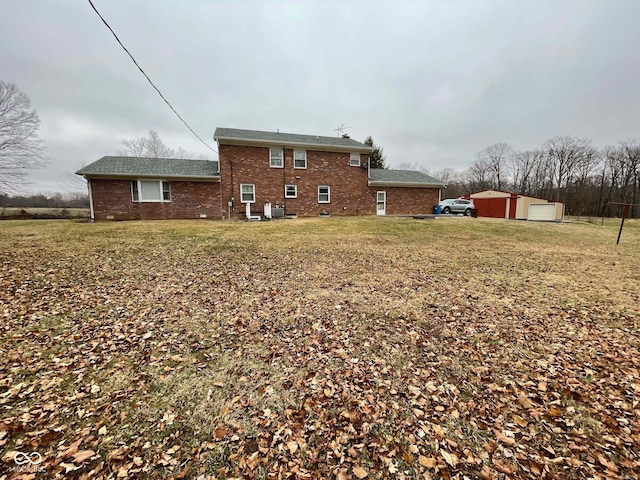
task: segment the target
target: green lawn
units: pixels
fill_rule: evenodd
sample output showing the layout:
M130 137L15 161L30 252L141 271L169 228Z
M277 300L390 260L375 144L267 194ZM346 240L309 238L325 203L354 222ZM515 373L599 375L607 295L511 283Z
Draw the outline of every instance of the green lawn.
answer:
M35 478L374 478L636 478L640 469L640 221L627 221L620 246L615 245L618 225L536 223L466 218L428 220L364 217L292 220L254 223L199 221L80 223L69 221L5 221L0 224L0 442L3 471L12 478L15 452L38 452L44 457Z

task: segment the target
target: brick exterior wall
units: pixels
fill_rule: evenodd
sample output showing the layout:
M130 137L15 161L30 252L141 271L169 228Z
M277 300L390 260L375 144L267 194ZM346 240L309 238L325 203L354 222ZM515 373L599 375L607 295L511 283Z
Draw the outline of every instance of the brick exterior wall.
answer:
M208 218L221 219L223 214L220 202L220 183L188 181L171 181L171 202L132 202L131 180L91 179L91 189L93 200L94 215L96 220L106 220L108 215L113 215L113 220L148 220L176 218L181 219L187 219L200 218L200 214L206 214Z
M317 216L324 212L334 215L376 215L376 191L387 191L386 215L432 213L434 205L438 203L438 188L368 187L367 168L350 166L350 154L346 152L331 152L307 150L307 169L294 168L293 149L285 149L284 168L270 168L270 151L269 147L219 145L219 156L224 205L234 197L234 212L238 218L244 218L246 206L240 200L240 184L255 184L255 202L252 206L252 213L262 215L265 202L271 202L272 207L284 205L286 213L302 216ZM330 204L318 204L318 188L321 184L330 186ZM285 198L285 185L297 185L297 199ZM368 160L368 154L361 154L361 165Z
M332 152L307 150L307 169L294 168L293 149L285 149L284 168L270 168L270 151L269 147L219 145L220 168L224 204L234 198L234 210L240 217L244 216L246 207L240 200L240 184L254 184L256 196L251 212L262 215L264 203L271 202L272 207L284 205L287 213L303 216L316 216L324 212L334 215L348 215L375 214L375 192L371 192L367 186L367 169L349 165L350 155L346 152ZM320 185L330 186L330 204L318 204L318 189ZM285 198L285 185L297 185L297 198ZM361 154L361 164L368 160L368 154Z
M386 203L386 215L392 215L415 214L429 214L433 213L433 207L438 203L439 197L439 193L437 188L422 188L400 187L378 187L375 191L386 191L387 202Z

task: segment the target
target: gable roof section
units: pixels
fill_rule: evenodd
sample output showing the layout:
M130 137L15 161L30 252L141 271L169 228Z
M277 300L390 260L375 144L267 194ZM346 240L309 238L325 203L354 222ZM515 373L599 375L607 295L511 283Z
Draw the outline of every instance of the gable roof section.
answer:
M423 187L442 188L445 183L435 178L418 171L383 169L370 169L369 174L369 186L376 186Z
M136 157L106 156L78 170L75 174L87 176L122 177L186 178L215 179L220 179L218 161L159 158Z
M280 132L271 132L218 127L215 131L214 136L214 140L223 143L244 143L249 144L297 146L320 147L343 150L350 150L362 152L371 152L373 148L350 138L295 134Z

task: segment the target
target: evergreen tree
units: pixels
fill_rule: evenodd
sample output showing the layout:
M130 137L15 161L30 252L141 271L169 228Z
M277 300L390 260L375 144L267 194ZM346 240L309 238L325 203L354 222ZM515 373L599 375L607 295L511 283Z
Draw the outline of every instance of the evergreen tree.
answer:
M385 164L385 157L383 153L383 149L380 147L375 145L371 136L368 136L364 142L367 145L374 149L370 155L370 168L387 168Z

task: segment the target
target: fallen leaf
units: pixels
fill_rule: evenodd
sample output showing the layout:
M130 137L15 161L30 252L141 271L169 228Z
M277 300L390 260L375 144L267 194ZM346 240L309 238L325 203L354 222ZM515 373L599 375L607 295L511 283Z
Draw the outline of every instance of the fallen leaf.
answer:
M442 449L441 448L440 452L443 457L448 464L453 467L455 467L458 462L458 459L456 455L448 453L448 452Z
M293 454L297 451L298 447L298 446L297 442L293 441L289 441L287 444L287 446L291 454Z
M353 473L360 479L362 479L368 476L368 474L362 467L358 466L357 466L353 468Z
M419 458L419 463L423 466L429 468L436 468L434 467L438 464L437 463L436 459L432 457L427 457L420 455Z
M95 452L92 450L83 450L85 451L80 451L74 454L73 457L73 462L76 463L81 463L95 455Z

